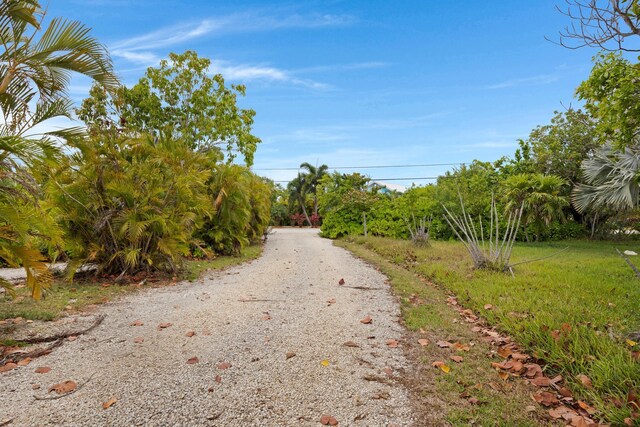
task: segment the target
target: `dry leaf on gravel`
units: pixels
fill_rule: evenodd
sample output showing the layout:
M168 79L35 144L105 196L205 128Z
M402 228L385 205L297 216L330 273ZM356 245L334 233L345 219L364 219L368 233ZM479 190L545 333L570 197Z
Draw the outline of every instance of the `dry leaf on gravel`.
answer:
M77 388L77 384L76 382L71 380L68 380L54 385L50 387L48 391L50 392L54 391L59 394L65 394L73 391Z
M138 343L137 344L145 342L144 341L144 337L137 337L133 339L134 343Z
M330 298L332 299L328 299L327 302L328 306L332 306L331 305L336 303L336 299L334 298Z
M67 340L71 342L75 341L76 339L77 341L77 336L71 336L67 337Z
M232 365L228 362L223 362L219 364L218 363L217 368L221 370L225 370L229 369Z
M132 326L143 326L144 324L141 320L137 320L133 322L129 325Z
M530 380L531 384L535 385L539 387L547 387L551 385L552 383L550 379L546 377L537 377Z
M169 322L164 322L166 323L160 323L158 326L158 330L165 329L172 326L173 324Z
M26 358L21 360L16 364L19 366L24 366L28 365L31 361L32 359L29 357Z
M338 425L338 421L332 416L327 415L323 415L320 420L320 423L323 425L334 426Z
M359 345L352 341L348 341L344 343L343 346L349 347L353 347L355 348L359 347Z
M560 406L549 410L549 414L552 418L557 419L563 419L567 421L571 420L574 417L578 415L576 411L566 406Z
M359 323L366 324L370 324L372 323L372 319L371 316L367 316L359 321L361 322Z
M223 378L219 375L216 375L215 380L216 383L221 383L222 379Z
M389 339L391 340L387 340L386 345L390 348L397 348L399 344L397 340L393 339Z
M450 359L457 363L459 363L463 362L464 358L461 356L454 355L450 356Z
M193 357L189 359L188 359L186 363L189 364L195 364L199 362L199 361L198 357Z
M286 360L290 359L296 356L296 354L297 353L289 351L291 352L287 352L285 356L286 356Z
M421 346L425 346L429 344L429 340L427 339L421 338L423 339L418 339L418 341L417 341Z
M0 372L7 372L14 369L18 366L16 363L8 362L10 363L6 363L4 366L0 367Z
M339 285L344 285L345 283L345 281L342 277L338 282Z
M186 332L185 336L188 337L192 337L197 334L193 331L189 331L187 332Z
M117 400L114 396L107 401L102 404L103 409L105 410L109 408L114 405L117 401Z
M49 367L39 367L33 372L40 374L45 374L51 371L51 368Z

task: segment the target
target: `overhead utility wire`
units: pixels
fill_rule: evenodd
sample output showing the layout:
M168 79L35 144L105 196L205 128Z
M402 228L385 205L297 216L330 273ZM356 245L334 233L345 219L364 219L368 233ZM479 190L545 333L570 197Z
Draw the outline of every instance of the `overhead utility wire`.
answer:
M451 166L463 165L466 163L436 163L434 164L421 164L399 165L383 165L361 166L351 166L329 167L328 169L332 170L345 169L363 169L386 168L398 168L421 167ZM298 170L301 168L290 167L285 168L256 168L252 170L257 171L277 171L294 170Z
M432 177L418 177L396 178L372 178L371 181L393 181L414 180L431 180L436 179L439 177L436 176ZM278 181L274 181L272 182L279 183L287 183L291 181L284 180L280 180Z

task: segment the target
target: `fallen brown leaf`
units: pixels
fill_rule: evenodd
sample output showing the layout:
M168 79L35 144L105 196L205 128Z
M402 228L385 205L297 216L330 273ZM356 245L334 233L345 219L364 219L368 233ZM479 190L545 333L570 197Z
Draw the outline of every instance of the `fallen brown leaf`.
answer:
M560 406L549 410L549 414L552 418L557 419L563 419L569 421L574 417L578 415L576 411L566 406Z
M551 385L552 383L550 379L546 377L537 377L530 380L531 384L535 385L539 387L547 387Z
M543 374L541 366L537 364L533 363L525 365L525 367L526 371L525 376L529 378L534 378L538 377L543 376Z
M164 322L166 323L160 323L158 326L158 330L165 329L172 326L173 324L169 322Z
M589 427L589 424L584 417L580 416L576 416L571 419L571 421L570 425L574 427Z
M361 322L359 323L366 324L370 324L372 323L372 319L371 316L367 316L359 321Z
M68 380L54 385L50 387L48 391L50 392L54 391L59 394L65 394L74 391L77 387L77 383L74 381Z
M491 310L493 309L493 305L491 304L485 304L484 307L485 310Z
M117 401L117 400L114 396L107 401L102 404L103 409L105 410L109 408L114 405Z
M466 344L462 344L458 342L455 343L451 346L458 351L466 351L464 352L470 351L470 346Z
M139 343L143 343L144 341L144 337L139 337L141 336L134 338L133 342L139 344Z
M332 416L326 415L322 415L320 422L323 425L334 426L338 425L338 421Z
M216 383L221 383L222 379L223 378L219 375L216 375L215 380Z
M387 340L386 345L390 348L397 348L399 344L397 340L393 339L389 339L391 340Z
M226 362L223 362L217 365L217 367L218 369L223 370L229 369L232 365L230 363Z
M25 357L27 358L21 360L16 364L19 366L24 366L28 365L31 361L32 359L29 357Z
M348 341L344 343L343 346L349 347L353 347L355 348L359 347L359 345L352 341Z
M556 397L555 394L545 391L542 391L538 392L532 396L535 401L545 406L550 406L555 405L559 403L559 401Z
M16 363L8 362L10 363L6 363L4 366L0 367L0 372L7 372L14 369L18 366Z
M137 320L133 322L129 325L132 326L143 326L144 324L141 320Z
M449 342L440 340L436 342L436 345L441 348L450 348L453 344Z
M459 363L463 362L464 358L461 356L454 355L450 356L450 359L457 363Z
M344 285L345 283L345 281L342 277L338 282L339 285Z
M422 346L425 346L429 344L429 340L424 338L420 339L418 339L418 343Z
M583 386L589 389L593 389L593 385L591 379L587 376L583 374L581 374L577 376L577 378Z
M188 359L186 363L189 364L195 364L199 362L199 361L198 357L193 357L189 359Z
M579 407L584 410L590 415L592 415L596 412L595 408L594 408L590 406L586 403L584 401L578 400L578 402L577 402Z
M76 339L77 341L77 336L72 336L74 335L67 337L67 340L71 342L75 341Z
M468 399L468 402L473 405L475 405L479 404L479 400L476 398L472 397Z
M285 356L286 356L286 360L290 359L296 356L296 354L297 353L289 351L291 352L287 352Z
M49 367L37 367L34 372L40 374L45 374L51 371L51 368Z
M196 335L197 334L193 331L190 331L186 332L185 336L188 337L192 337Z

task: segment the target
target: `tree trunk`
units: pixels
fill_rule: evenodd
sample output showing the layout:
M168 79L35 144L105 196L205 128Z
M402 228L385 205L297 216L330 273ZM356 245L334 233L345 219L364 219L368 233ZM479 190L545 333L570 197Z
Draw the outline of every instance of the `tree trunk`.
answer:
M306 220L308 221L309 226L312 226L312 222L311 222L307 212L306 209L304 202L301 197L300 199L299 197L299 202Z

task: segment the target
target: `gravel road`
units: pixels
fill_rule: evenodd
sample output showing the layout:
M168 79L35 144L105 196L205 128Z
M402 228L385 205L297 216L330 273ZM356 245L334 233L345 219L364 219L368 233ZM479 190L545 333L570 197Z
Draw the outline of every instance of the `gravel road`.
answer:
M279 229L269 237L263 256L249 264L209 274L195 283L148 290L115 303L104 304L96 313L107 315L101 326L27 365L0 375L0 420L13 419L11 426L321 426L322 415L333 416L341 426L413 426L408 392L397 380L409 366L401 346L387 345L388 340L401 339L404 330L398 322L399 308L382 274L308 229ZM70 379L83 386L73 394L54 400L37 400L33 397L56 396L46 392L51 385ZM37 374L34 369L43 366L52 368L49 373ZM117 402L104 410L103 403L115 397ZM368 315L373 321L368 325L360 321ZM75 325L88 322L89 318L76 320ZM160 323L173 324L161 329ZM195 356L197 363L186 363ZM342 277L346 284L337 284Z

